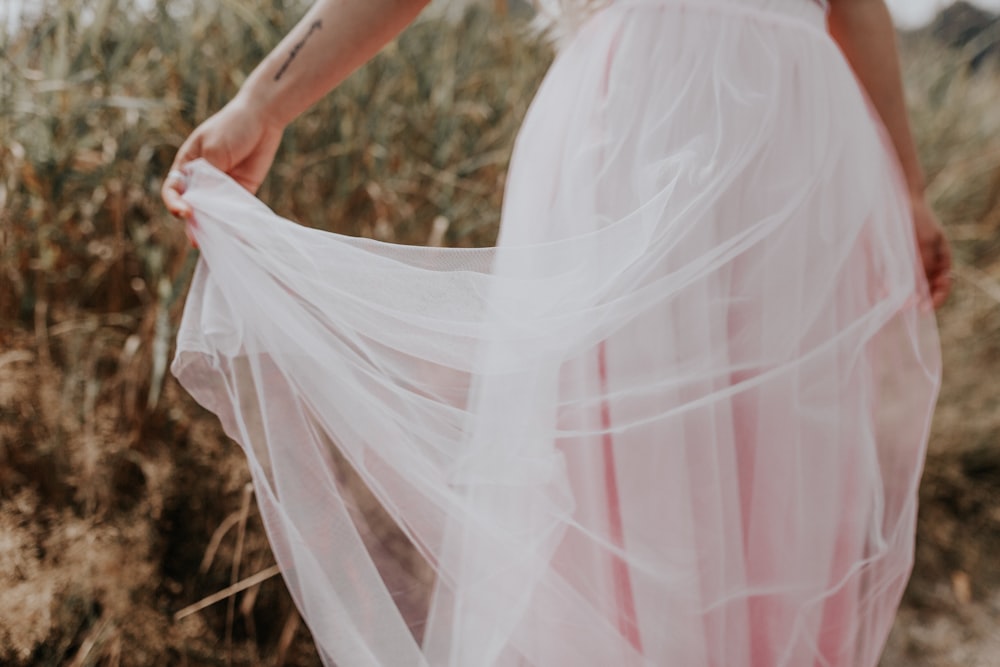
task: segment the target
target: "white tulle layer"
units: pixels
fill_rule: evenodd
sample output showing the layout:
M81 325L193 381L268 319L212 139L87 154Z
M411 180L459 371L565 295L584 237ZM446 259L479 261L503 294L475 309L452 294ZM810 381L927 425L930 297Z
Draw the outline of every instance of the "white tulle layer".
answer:
M893 159L847 65L823 29L823 10L807 0L628 2L597 11L558 57L538 94L516 144L498 249L464 250L405 247L314 231L282 219L204 162L191 166L187 198L197 211L193 231L202 253L179 335L174 372L246 450L266 526L285 577L327 664L358 666L730 667L875 666L910 568L918 478L939 374L936 334L915 255L907 202ZM421 555L386 537L398 525ZM343 474L350 466L366 487Z

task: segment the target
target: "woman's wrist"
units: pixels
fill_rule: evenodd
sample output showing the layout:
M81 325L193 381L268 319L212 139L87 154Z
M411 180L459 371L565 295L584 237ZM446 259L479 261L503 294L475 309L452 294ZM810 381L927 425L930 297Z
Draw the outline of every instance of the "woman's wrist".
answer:
M258 83L258 77L250 76L233 99L231 103L239 107L246 113L253 115L259 123L269 129L280 133L290 124L297 114L290 114L280 103L280 98L271 91L262 88Z
M924 170L920 160L908 119L905 115L900 122L902 126L899 130L901 136L898 141L897 152L900 156L907 188L911 196L923 198L926 193L926 179Z
M912 179L908 181L907 186L909 194L911 200L918 201L926 201L926 183L922 176L917 179Z

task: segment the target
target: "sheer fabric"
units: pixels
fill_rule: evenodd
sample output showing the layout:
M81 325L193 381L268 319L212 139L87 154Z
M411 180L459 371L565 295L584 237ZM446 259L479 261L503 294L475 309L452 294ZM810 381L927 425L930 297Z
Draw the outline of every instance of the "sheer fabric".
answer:
M473 250L406 247L315 231L282 219L204 161L189 167L187 199L196 210L193 232L202 253L178 337L174 374L245 449L265 523L281 570L327 664L343 666L666 667L875 666L911 566L918 479L939 375L937 336L918 262L905 192L893 155L841 54L825 32L823 9L807 0L623 0L596 11L556 59L524 123L512 160L498 248ZM403 531L414 548L386 537Z

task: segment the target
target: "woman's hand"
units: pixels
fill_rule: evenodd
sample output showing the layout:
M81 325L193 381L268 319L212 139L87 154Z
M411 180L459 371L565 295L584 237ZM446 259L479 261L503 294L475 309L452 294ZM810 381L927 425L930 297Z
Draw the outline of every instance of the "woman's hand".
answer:
M429 0L317 0L300 21L251 74L234 100L196 129L180 148L161 191L164 203L174 216L189 219L192 211L182 198L185 188L182 175L187 162L203 157L252 193L256 193L272 162L284 127L309 106L363 64L410 22Z
M941 225L924 196L916 195L910 198L916 238L932 301L935 308L942 307L952 288L952 257L950 247Z
M190 218L192 211L190 207L182 198L185 188L184 179L176 176L183 172L186 164L198 158L204 158L214 166L227 174L251 193L256 193L271 166L283 132L283 125L270 122L239 95L217 113L198 126L180 147L161 190L161 196L168 210L174 215L185 220Z

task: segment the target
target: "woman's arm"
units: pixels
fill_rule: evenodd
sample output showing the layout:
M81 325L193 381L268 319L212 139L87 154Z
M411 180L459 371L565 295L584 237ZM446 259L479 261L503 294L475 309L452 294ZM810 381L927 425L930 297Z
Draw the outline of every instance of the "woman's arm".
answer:
M942 229L926 200L924 174L920 165L907 114L894 28L890 14L883 0L830 0L829 31L839 45L880 117L891 139L905 178L912 205L916 235L935 307L943 304L951 288L951 253Z
M830 32L841 48L880 116L894 145L911 195L923 196L925 183L911 131L906 108L894 28L890 14L883 0L834 0L830 3L829 24Z
M273 51L263 60L246 81L240 93L274 123L285 126L372 57L416 17L430 0L319 0Z
M185 187L181 173L187 163L203 157L252 192L256 192L270 168L285 126L369 59L416 17L429 0L318 0L285 38L253 71L232 101L193 131L178 150L160 194L169 211L178 217L189 219L192 211L182 197Z

